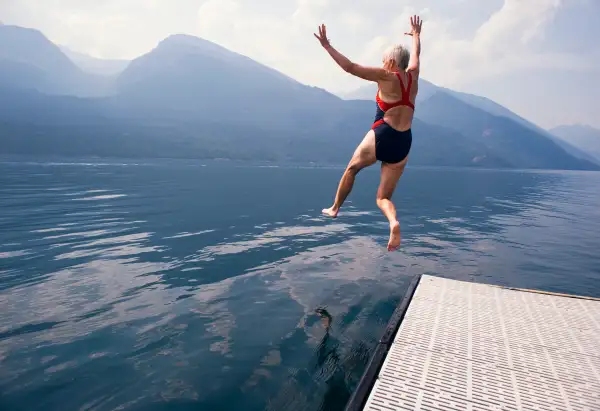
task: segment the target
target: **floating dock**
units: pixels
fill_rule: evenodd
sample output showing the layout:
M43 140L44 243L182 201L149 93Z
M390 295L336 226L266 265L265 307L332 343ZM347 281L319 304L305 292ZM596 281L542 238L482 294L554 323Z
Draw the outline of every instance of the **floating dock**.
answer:
M547 293L531 290L513 289L423 275L414 279L405 297L397 308L356 390L346 407L346 411L449 410L481 410L600 411L600 299Z

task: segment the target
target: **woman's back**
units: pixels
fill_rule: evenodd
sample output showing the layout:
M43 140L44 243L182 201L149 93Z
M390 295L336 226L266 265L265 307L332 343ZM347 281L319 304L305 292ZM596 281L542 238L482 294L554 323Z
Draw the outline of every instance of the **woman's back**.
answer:
M414 111L414 106L418 90L418 72L412 71L406 71L404 72L390 72L388 76L383 80L379 82L379 88L376 98L379 108L385 113L383 119L387 123L393 128L402 131L411 128Z

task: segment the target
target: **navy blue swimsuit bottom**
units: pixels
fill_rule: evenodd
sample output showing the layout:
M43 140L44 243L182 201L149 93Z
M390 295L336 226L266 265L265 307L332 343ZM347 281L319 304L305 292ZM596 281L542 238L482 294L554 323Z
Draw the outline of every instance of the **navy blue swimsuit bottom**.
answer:
M376 154L376 159L382 162L394 164L403 161L409 154L412 144L412 134L411 129L400 131L396 130L381 119L375 122L372 128L375 134Z

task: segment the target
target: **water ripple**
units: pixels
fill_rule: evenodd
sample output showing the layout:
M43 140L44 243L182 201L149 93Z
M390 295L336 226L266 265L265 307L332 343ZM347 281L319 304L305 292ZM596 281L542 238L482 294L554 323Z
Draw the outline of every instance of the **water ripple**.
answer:
M145 409L159 403L175 411L189 405L201 409L340 409L357 383L381 332L413 275L422 273L522 287L600 296L600 247L599 174L589 173L549 173L414 169L403 178L396 194L403 241L401 253L386 253L388 225L375 205L373 189L379 182L378 171L365 170L336 221L321 216L320 209L330 201L341 171L336 168L286 167L273 168L187 162L34 162L0 164L0 387L6 405L25 409Z

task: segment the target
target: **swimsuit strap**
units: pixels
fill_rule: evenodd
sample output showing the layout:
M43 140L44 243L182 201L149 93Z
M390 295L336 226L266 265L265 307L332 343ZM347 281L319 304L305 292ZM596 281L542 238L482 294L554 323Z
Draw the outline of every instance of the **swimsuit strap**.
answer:
M402 95L400 102L402 104L410 103L410 94L412 83L412 76L410 72L407 72L407 87L405 88L401 77L399 72L396 72L396 76L397 76L400 84Z
M385 112L391 108L396 107L403 105L410 106L414 111L414 104L410 100L410 94L412 83L412 74L409 72L407 72L407 87L404 86L402 79L399 72L395 72L400 84L402 97L399 101L392 103L388 103L381 100L379 96L380 89L379 87L376 95L376 99L377 103L381 110Z

